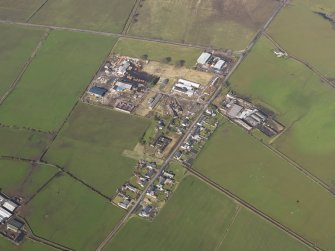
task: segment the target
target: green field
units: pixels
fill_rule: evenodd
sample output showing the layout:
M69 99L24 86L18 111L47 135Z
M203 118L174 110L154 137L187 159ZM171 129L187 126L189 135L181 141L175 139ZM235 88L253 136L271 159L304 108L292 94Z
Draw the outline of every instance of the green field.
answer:
M124 26L136 1L134 0L97 0L93 1L89 0L48 0L46 4L37 12L31 20L34 23L77 28L119 33L122 32Z
M43 244L29 240L26 240L19 246L13 244L9 241L5 239L0 237L0 250L7 251L55 251L55 249Z
M259 209L300 234L312 242L327 250L333 250L335 247L335 220L330 216L335 209L335 201L333 196L327 191L306 177L299 171L261 144L236 125L226 122L223 126L219 127L213 136L206 145L204 149L194 163L194 168L253 205Z
M137 218L131 219L129 223L125 226L111 242L106 251L135 250L141 251L150 250L168 251L172 250L176 251L179 250L183 251L190 250L213 250L220 241L225 230L234 214L237 206L231 201L203 183L188 175L179 186L177 190L171 199L152 222Z
M186 67L191 67L195 65L198 58L202 52L202 49L186 47L155 42L124 38L120 38L117 43L113 49L113 52L118 54L125 55L132 57L141 58L145 55L147 55L149 60L157 61L161 61L165 58L170 57L171 59L170 64L175 64L179 61L184 59Z
M22 129L17 129L4 127L0 127L0 139L1 137L0 146L0 156L6 156L19 157L29 159L39 159L42 153L47 146L50 141L51 136L47 134L38 132L34 132Z
M329 78L335 79L335 70L334 66L335 50L335 39L334 24L314 12L331 13L335 13L335 6L334 1L327 3L327 1L317 1L295 0L287 7L286 7L274 21L269 32L272 37L289 53L309 63Z
M45 1L46 0L14 0L16 1L10 0L0 0L0 19L9 20L19 21L23 22L27 20Z
M26 217L35 234L44 238L80 251L93 251L123 215L123 211L98 195L69 176L63 176L54 179L48 186L33 199L29 205L29 211Z
M192 176L186 176L177 189L168 203L159 214L152 222L141 219L136 217L130 220L127 224L114 238L106 249L106 251L132 250L145 251L158 251L171 250L178 251L209 250L236 251L241 250L274 251L291 250L297 251L308 250L281 231L268 224L256 216L244 210L240 210L231 200L206 185Z
M243 2L231 0L226 1L214 0L199 1L179 0L163 1L165 0L147 0L142 3L144 5L138 9L137 14L129 30L131 34L145 37L149 37L187 43L201 44L209 47L224 48L239 50L243 49L249 43L257 29L260 27L271 14L277 3L272 0L252 0Z
M282 251L286 250L289 251L306 251L310 249L300 243L292 238L288 237L285 233L273 226L267 223L254 214L242 208L224 240L219 250L222 251Z
M0 43L0 98L8 91L10 86L15 80L23 68L24 64L26 63L36 47L38 43L41 39L45 31L16 26L14 25L0 25L0 32L1 36Z
M30 198L33 194L47 182L58 170L49 166L43 165L33 165L27 162L16 161L10 160L0 160L0 169L1 173L0 178L0 189L5 193L10 196L20 196L26 199Z
M123 149L133 149L149 124L148 120L118 112L92 106L80 103L76 108L61 132L44 158L51 163L56 163L67 169L72 173L84 180L97 189L108 195L113 195L118 187L128 180L131 177L136 161L122 156Z
M4 124L40 129L44 131L53 131L60 127L64 120L71 110L73 106L93 77L95 73L113 45L115 41L113 38L101 37L83 33L73 33L61 31L52 31L40 50L28 68L15 90L5 101L0 108L0 122Z
M263 104L276 112L278 120L284 124L287 128L286 132L277 139L273 144L279 150L329 184L335 183L335 171L334 167L335 157L334 153L335 149L335 140L333 126L335 122L334 112L335 110L335 105L333 101L335 97L335 89L325 84L320 82L317 76L302 64L288 59L277 59L272 52L273 47L268 40L263 38L258 43L254 48L252 52L233 76L230 81L232 83L231 88L239 93L252 98L255 102Z

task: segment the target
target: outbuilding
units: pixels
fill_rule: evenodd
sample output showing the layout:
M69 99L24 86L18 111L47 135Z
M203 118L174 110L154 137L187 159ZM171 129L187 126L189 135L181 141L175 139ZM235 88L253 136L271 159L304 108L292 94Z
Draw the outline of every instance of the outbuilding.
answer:
M202 64L202 65L204 64L210 59L211 55L210 53L204 52L200 55L200 56L197 61L198 64Z
M89 89L89 93L90 93L98 97L102 97L106 95L105 94L109 91L105 88L96 86L94 86Z
M3 204L3 208L7 209L9 212L14 212L15 210L18 206L17 204L11 201L7 201Z

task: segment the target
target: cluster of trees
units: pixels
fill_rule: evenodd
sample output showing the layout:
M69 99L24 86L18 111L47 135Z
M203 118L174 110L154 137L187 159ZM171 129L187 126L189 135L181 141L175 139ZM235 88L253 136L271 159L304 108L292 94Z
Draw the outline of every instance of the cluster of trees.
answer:
M177 67L183 67L185 65L186 61L182 59L181 59L177 61L176 60L175 65ZM170 57L165 57L161 59L161 63L168 64L170 64L172 60L172 58ZM150 57L146 54L143 54L141 57L142 60L148 60L149 58Z

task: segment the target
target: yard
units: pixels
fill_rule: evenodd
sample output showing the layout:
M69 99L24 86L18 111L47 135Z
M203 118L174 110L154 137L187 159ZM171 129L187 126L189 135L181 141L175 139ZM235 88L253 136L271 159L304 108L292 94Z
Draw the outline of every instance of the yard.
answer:
M265 21L270 16L277 4L276 1L260 0L244 1L228 0L230 1L212 0L201 0L197 1L179 0L166 1L160 0L147 0L142 2L143 6L138 9L129 31L131 34L146 37L150 37L172 41L205 45L211 47L238 50L242 50L250 41L257 30Z
M49 0L34 16L31 20L32 23L45 24L50 25L61 26L92 30L118 33L122 32L126 22L135 3L135 0L97 0L93 1L89 0Z
M183 46L172 45L168 44L141 40L125 38L120 38L113 49L113 52L119 54L137 58L146 58L150 60L161 62L167 58L172 58L168 63L174 65L178 64L181 60L185 61L184 66L191 68L196 64L197 59L200 55L202 53L202 49L194 48Z
M0 77L0 100L7 91L8 91L10 86L15 80L23 69L24 66L42 38L45 31L12 25L12 26L0 24L0 32L1 36L0 43Z
M20 196L24 198L24 199L28 199L41 187L54 175L57 173L57 169L49 166L43 165L32 165L31 163L12 160L0 160L0 173L1 171L0 180L0 185L3 192L10 196Z
M114 206L109 202L80 183L66 175L55 179L27 205L30 207L26 217L35 234L44 238L69 247L76 250L85 251L93 251L113 227L120 219L123 214L122 210Z
M239 127L227 121L223 126L219 127L205 146L194 164L194 168L259 209L322 248L328 250L333 250L335 247L335 220L331 216L335 209L335 201L333 196L327 191L305 176L299 171L264 146L257 140L252 137Z
M72 108L87 86L114 44L115 39L82 33L73 33L61 31L52 31L40 50L24 74L13 93L7 98L0 108L0 122L7 125L15 125L21 127L35 128L45 131L55 131L60 127Z
M272 51L274 47L267 39L262 38L254 48L253 51L231 78L231 88L238 93L251 98L254 102L262 104L275 112L279 121L284 124L287 128L283 135L282 135L273 142L273 146L307 169L327 183L331 185L335 182L334 156L335 146L335 142L333 126L335 122L334 112L335 110L335 105L333 101L335 97L335 89L321 82L317 76L302 64L290 59L276 58Z
M45 156L46 160L51 163L55 163L65 168L100 191L110 196L115 194L116 189L129 179L132 175L136 161L132 159L124 157L121 153L126 149L133 149L136 144L144 133L150 122L145 119L102 108L80 103L76 108Z

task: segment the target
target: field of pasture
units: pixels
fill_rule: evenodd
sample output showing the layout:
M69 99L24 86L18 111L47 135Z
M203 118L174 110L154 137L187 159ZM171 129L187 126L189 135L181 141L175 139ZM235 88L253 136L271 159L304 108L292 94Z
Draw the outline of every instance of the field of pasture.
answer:
M90 34L80 33L74 33L62 31L52 31L29 66L13 92L0 107L0 122L6 125L15 125L21 127L25 127L39 129L43 131L54 131L58 129L66 118L70 111L93 77L95 73L109 52L116 40L108 37L95 36Z
M149 121L145 119L106 109L80 103L73 112L55 141L51 146L45 157L48 162L57 164L65 168L97 189L107 195L111 195L115 194L116 189L131 177L136 161L123 156L122 153L125 149L133 149L140 139L149 125Z
M243 1L230 0L226 1L216 0L198 0L200 1L176 0L167 1L159 0L146 0L138 10L129 31L133 35L156 38L180 42L197 44L226 49L241 50L248 44L257 30L265 21L270 16L277 5L276 1L259 0Z
M194 168L259 209L306 238L310 241L327 250L332 250L335 246L334 232L335 221L330 216L335 209L335 201L333 196L327 191L316 183L305 176L299 171L285 160L281 158L239 127L227 121L220 127L216 131L196 160L194 164ZM324 227L319 228L320 224Z

